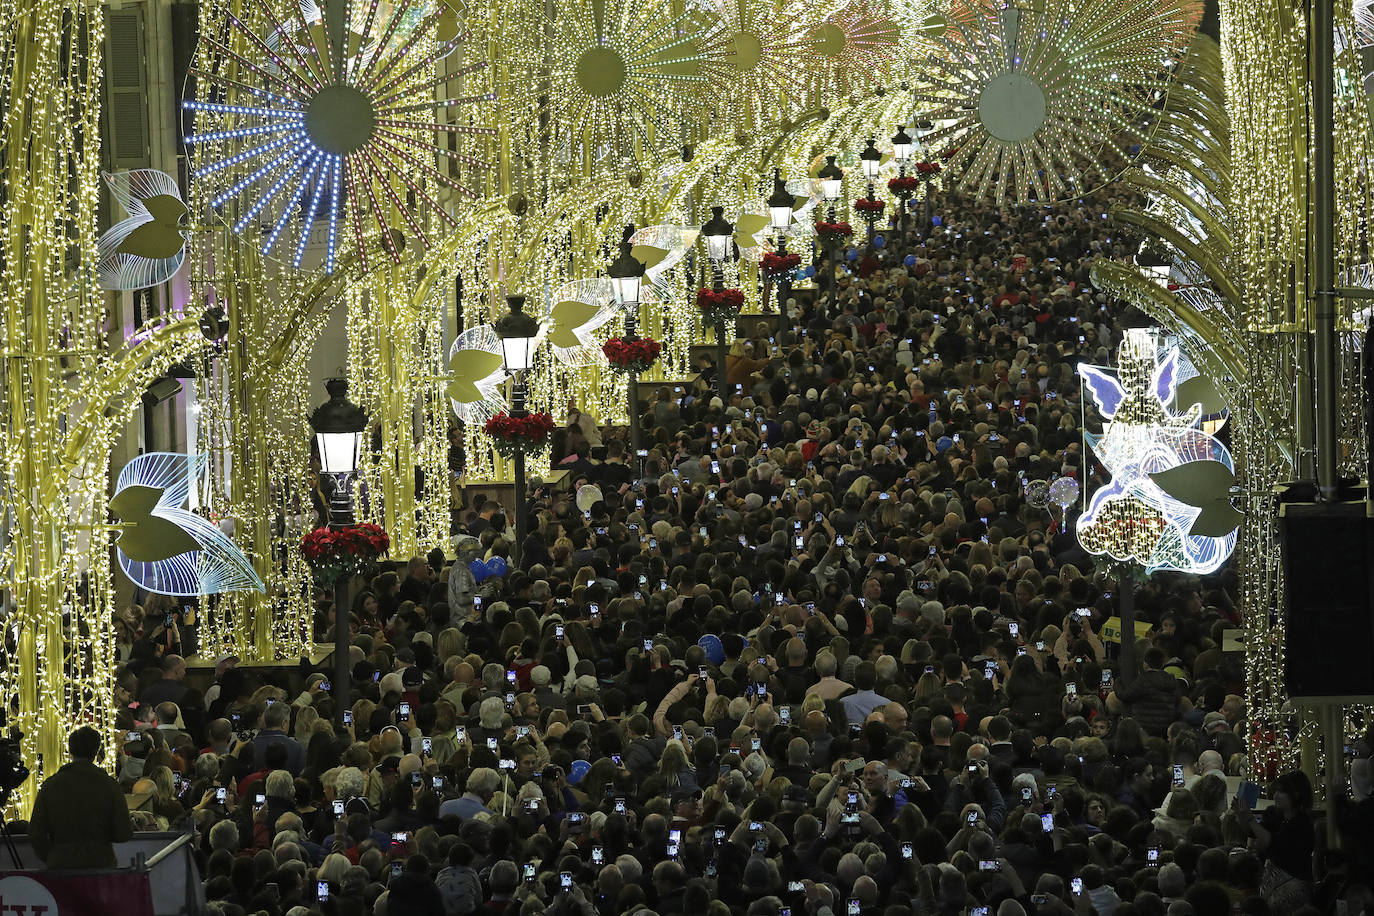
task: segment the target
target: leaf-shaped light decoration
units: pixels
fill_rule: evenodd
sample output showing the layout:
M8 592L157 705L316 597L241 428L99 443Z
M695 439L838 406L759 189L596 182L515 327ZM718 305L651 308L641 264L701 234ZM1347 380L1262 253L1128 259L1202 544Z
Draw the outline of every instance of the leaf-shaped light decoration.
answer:
M1236 481L1236 476L1226 465L1214 460L1198 460L1186 462L1170 469L1149 474L1150 479L1164 492L1178 501L1201 510L1189 527L1188 534L1206 537L1225 537L1243 522L1244 514L1235 509L1230 502L1230 492Z
M788 233L792 237L805 238L815 235L814 222L808 215L821 203L820 182L809 178L800 179L790 179L785 182L785 189L794 196L793 209L793 221Z
M1227 496L1236 482L1235 474L1221 462L1213 460L1188 461L1166 470L1148 474L1160 489L1173 498L1187 505L1199 507L1209 504L1220 496Z
M248 559L214 523L181 507L206 466L208 455L154 452L137 456L122 468L109 504L111 512L120 518L120 533L115 543L120 567L134 584L150 592L180 596L202 595L252 589L262 592L266 589Z
M1212 381L1204 375L1197 375L1178 384L1174 403L1181 408L1197 404L1201 405L1202 416L1221 414L1228 406L1223 396Z
M1188 534L1206 537L1224 537L1234 531L1244 521L1244 514L1238 510L1226 499L1216 499L1201 507L1201 511L1190 526Z
M99 238L99 284L103 289L123 291L141 289L164 282L176 274L185 258L185 245L190 234L182 222L189 212L174 178L154 168L103 174L112 197L130 216L112 226Z
M501 410L503 406L499 388L504 375L503 358L499 339L491 326L483 324L469 329L458 336L450 347L448 384L445 389L454 413L466 423L481 424Z
M631 236L631 255L646 267L645 276L659 293L665 297L672 294L666 278L668 271L679 264L695 243L699 234L699 229L667 224L643 227Z

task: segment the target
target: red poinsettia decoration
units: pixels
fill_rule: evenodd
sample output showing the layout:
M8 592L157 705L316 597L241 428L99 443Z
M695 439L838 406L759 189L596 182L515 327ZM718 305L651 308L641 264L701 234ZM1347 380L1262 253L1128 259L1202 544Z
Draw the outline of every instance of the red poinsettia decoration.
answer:
M643 337L632 339L614 337L607 340L602 349L610 366L617 371L636 374L646 371L657 361L661 352L661 344L652 338Z
M388 552L390 540L385 530L375 524L360 523L342 528L320 527L306 534L301 541L302 553L311 568L312 577L317 585L328 587L347 577L367 574L375 568L377 559Z
M892 193L899 195L909 195L915 192L919 187L920 183L920 179L912 176L900 176L889 179L887 186Z
M878 199L861 198L855 201L855 210L864 214L881 214L885 208L885 201Z
M787 253L765 252L761 260L760 267L766 278L772 281L778 281L784 279L800 265L801 260L799 255L794 253Z
M521 452L528 454L541 452L547 445L556 425L548 412L533 412L521 417L513 417L504 411L490 418L483 429L492 439L493 448L503 457L512 458Z
M927 177L940 173L941 167L939 163L930 161L916 163L914 167L918 174Z
M818 221L815 228L818 236L824 243L834 245L853 235L853 229L850 223L846 221L831 222L827 221Z
M703 288L698 291L696 301L698 307L701 311L704 323L708 325L732 325L744 304L744 296L742 291L737 289L728 289L716 290Z

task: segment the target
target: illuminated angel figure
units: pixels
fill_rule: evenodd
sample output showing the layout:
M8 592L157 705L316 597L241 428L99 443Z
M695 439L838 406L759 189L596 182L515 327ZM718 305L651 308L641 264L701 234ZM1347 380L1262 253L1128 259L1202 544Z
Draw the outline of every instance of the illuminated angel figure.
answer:
M215 209L238 203L229 218L234 232L263 232L262 254L282 253L298 269L304 260L316 215L327 219L323 269L334 270L339 242L355 246L361 268L368 269L368 251L380 244L389 260L400 261L406 236L428 247L424 213L434 213L451 228L457 222L434 197L441 186L473 199L477 193L433 163L436 154L451 163L482 169L487 163L434 142L438 133L490 135L495 132L442 118L434 111L489 100L491 93L447 95L461 78L464 92L484 62L457 67L444 60L465 42L465 33L439 39L439 27L453 12L442 1L346 2L320 9L312 0L288 0L285 12L273 8L277 0L254 0L249 6L261 23L256 26L229 14L224 41L203 32L194 74L200 98L183 103L197 115L197 131L185 139L197 151L194 174Z
M1035 0L1034 8L1000 7L991 0L953 0L947 15L951 28L935 40L940 49L932 56L916 94L917 101L933 105L919 116L940 125L924 141L937 147L955 189L993 197L999 205L1080 196L1129 158L1125 150L1139 139L1176 59L1185 51L1200 16L1201 4L1193 0L1110 0L1085 4L1074 0Z
M591 172L598 165L618 165L623 158L680 145L682 125L700 116L711 87L711 64L702 46L706 39L693 12L674 13L668 0L517 0L509 5L491 4L491 40L497 44L507 78L500 83L503 110L516 117L572 163Z
M119 565L132 582L149 592L180 596L205 595L241 590L264 591L264 586L249 560L214 523L182 507L206 466L208 455L155 452L136 456L121 470L108 508L120 521L116 546Z
M1171 569L1200 575L1215 571L1232 552L1241 515L1230 504L1229 487L1235 480L1232 458L1222 443L1196 427L1202 408L1194 403L1178 414L1167 406L1176 399L1180 351L1171 346L1160 360L1148 330L1131 329L1119 347L1117 377L1095 366L1079 365L1080 375L1106 423L1101 437L1087 436L1094 453L1112 474L1112 481L1097 491L1077 524L1078 539L1090 553L1138 563L1148 570Z
M165 173L150 168L103 175L113 198L130 216L111 226L99 239L99 285L107 290L135 290L157 285L173 277L183 263L188 232L183 222L189 211L181 196L176 180Z

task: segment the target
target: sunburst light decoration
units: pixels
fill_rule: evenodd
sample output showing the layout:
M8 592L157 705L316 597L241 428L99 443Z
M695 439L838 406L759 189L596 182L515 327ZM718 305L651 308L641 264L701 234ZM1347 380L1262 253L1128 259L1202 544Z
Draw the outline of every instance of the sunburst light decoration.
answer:
M683 126L699 118L719 64L711 61L704 49L709 40L702 15L693 10L675 13L669 0L517 0L509 5L492 5L489 30L503 73L499 87L504 114L529 129L523 132L537 145L553 149L559 160L590 174L600 166L614 166L626 159L681 145Z
M925 140L939 151L956 190L989 195L1000 204L1074 197L1113 177L1128 158L1127 150L1144 138L1174 62L1183 54L1200 18L1201 4L1193 0L1109 0L1085 4L1072 0L1035 0L1032 7L1001 6L990 0L953 0L948 17L951 28L935 42L939 46L916 96L918 102L936 106L920 115L938 126Z
M442 27L452 11L443 0L337 0L322 7L305 0L251 0L252 21L227 13L221 35L203 34L194 75L198 97L183 104L195 114L195 131L185 139L196 152L193 175L211 206L219 210L235 233L261 233L261 252L302 266L316 217L325 220L323 267L328 273L336 267L341 244L355 247L361 268L368 269L369 254L379 243L390 261L399 261L407 238L429 247L430 215L452 228L458 224L438 198L442 188L471 199L478 193L435 165L435 156L478 169L487 163L435 142L437 135L488 135L494 132L438 114L491 99L490 92L454 96L450 90L468 91L484 61L460 67L445 59L461 49L467 36Z
M840 78L860 82L881 80L896 57L902 43L902 25L882 4L865 0L854 0L811 27L810 36L814 42L814 49L827 68Z
M814 16L799 3L776 5L766 0L703 0L699 7L714 20L706 50L723 64L713 103L712 119L721 119L744 131L795 112L803 106L814 70L825 63L813 28Z

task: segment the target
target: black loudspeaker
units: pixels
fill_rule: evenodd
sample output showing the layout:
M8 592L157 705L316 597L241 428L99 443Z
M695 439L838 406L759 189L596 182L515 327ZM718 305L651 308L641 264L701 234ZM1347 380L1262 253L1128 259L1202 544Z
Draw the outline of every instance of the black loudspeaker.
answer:
M1374 567L1374 520L1364 499L1325 504L1306 501L1285 502L1280 506L1279 521L1285 588L1285 686L1290 697L1374 697ZM1287 495L1296 497L1296 486Z

